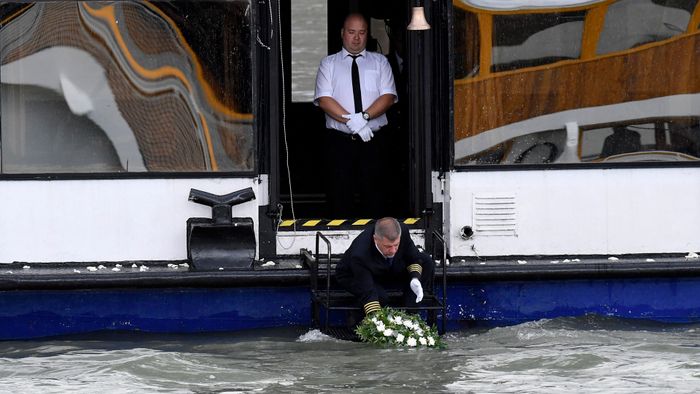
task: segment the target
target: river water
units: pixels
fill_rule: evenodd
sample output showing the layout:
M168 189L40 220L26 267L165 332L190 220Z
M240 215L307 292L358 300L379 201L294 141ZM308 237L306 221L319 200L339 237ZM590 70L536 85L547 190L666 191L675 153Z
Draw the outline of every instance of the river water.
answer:
M448 332L445 337L448 346L445 350L377 348L368 344L336 340L313 330L295 328L208 335L160 335L141 333L113 333L45 340L0 342L0 392L15 393L236 393L303 393L307 392L404 393L497 393L586 392L595 393L696 392L700 384L700 325L668 325L591 316L530 322L516 326Z

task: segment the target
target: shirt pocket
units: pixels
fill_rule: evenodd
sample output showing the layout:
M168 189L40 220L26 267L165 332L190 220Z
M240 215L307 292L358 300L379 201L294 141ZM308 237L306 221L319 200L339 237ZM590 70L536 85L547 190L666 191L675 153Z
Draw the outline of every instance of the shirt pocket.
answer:
M380 75L378 71L372 70L367 70L364 74L364 86L367 91L375 92L379 92L379 85Z

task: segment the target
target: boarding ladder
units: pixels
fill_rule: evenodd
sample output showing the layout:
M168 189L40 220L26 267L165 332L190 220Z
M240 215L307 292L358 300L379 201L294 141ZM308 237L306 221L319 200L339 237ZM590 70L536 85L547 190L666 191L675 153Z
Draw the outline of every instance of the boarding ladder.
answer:
M304 260L310 271L310 277L312 308L312 320L314 327L318 328L325 333L336 333L343 330L331 327L331 311L344 311L349 312L364 311L357 303L355 296L345 290L339 288L334 278L336 264L340 261L340 256L333 256L330 240L320 232L316 232L315 253L313 257L308 250L301 250ZM437 231L432 231L432 252L437 251L435 247L438 243L441 247L441 259L432 258L436 261L435 276L430 287L424 290L424 297L420 305L412 307L401 306L403 299L401 291L389 291L389 306L412 313L427 312L428 324L432 325L437 323L438 313L440 318L438 332L443 335L446 330L446 273L447 251L445 240ZM439 279L441 284L439 296L435 291L435 279ZM320 250L321 240L326 246L326 253L322 255Z

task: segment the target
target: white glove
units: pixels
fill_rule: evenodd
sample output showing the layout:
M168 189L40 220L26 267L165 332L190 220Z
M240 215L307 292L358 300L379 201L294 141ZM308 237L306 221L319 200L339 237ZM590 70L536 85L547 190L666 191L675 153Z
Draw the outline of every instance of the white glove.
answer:
M410 282L410 287L417 297L416 298L416 303L420 303L423 298L423 291L422 286L420 282L417 278L413 278Z
M368 121L364 119L362 113L358 112L353 114L346 114L342 115L343 118L350 119L345 123L353 133L358 133L361 129L367 125Z
M366 142L370 141L373 137L374 135L372 131L369 127L370 126L365 126L359 130L359 131L355 133L358 134L363 141Z

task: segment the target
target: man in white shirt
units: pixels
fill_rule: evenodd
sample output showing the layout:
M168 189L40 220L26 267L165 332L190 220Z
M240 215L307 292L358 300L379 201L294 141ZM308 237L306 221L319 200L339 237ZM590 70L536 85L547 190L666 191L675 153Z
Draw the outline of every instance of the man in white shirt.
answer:
M314 101L325 113L327 135L326 139L328 180L327 198L331 215L339 217L357 215L374 216L382 213L374 207L380 207L386 197L385 186L380 177L396 176L382 173L378 138L381 134L381 128L387 125L386 111L398 100L391 67L384 55L366 51L368 28L367 20L360 14L350 14L345 21L341 33L343 47L340 52L325 57L321 62L317 75ZM359 204L355 205L354 192L359 196Z

